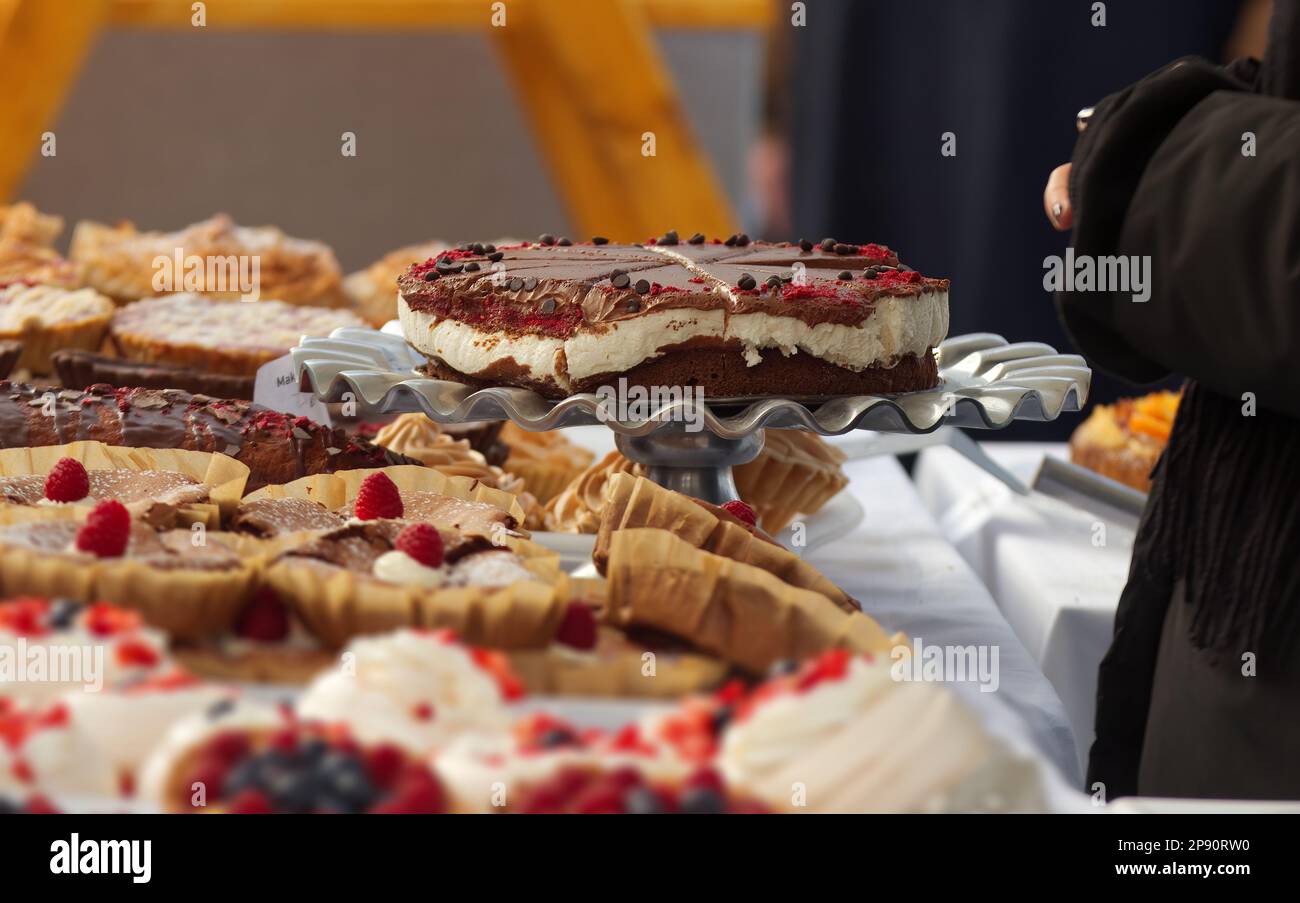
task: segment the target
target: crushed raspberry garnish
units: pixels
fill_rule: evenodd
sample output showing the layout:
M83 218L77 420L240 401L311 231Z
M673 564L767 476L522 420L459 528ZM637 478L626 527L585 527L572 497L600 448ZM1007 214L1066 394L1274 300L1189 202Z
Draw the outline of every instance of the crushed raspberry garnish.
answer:
M444 555L444 548L442 539L436 527L425 523L411 525L403 529L395 541L395 549L404 553L425 567L436 568L442 566Z
M122 556L126 550L130 536L131 519L128 511L118 500L108 499L96 504L76 534L75 545L78 550L89 553L101 558Z
M260 642L276 642L287 638L290 629L289 611L270 587L264 587L259 590L240 616L235 626L235 633L240 637Z
M390 799L370 810L373 814L440 814L446 810L446 795L435 777L426 771L410 772L401 782Z
M582 650L592 650L597 645L597 622L593 612L588 606L580 602L569 603L555 637L557 642Z
M47 633L45 620L49 607L48 599L33 597L21 597L0 604L0 629L15 634L35 637Z
M509 663L508 657L502 653L477 647L467 647L475 664L494 678L505 701L513 701L525 697L526 691L523 682L514 672Z
M224 763L231 763L246 755L250 748L250 741L248 736L240 731L228 730L217 734L206 744L206 754L210 759Z
M142 640L128 639L118 643L115 648L115 654L119 664L125 667L154 667L161 661L161 657L155 648Z
M431 703L425 702L420 702L415 705L412 710L412 717L417 720L426 722L433 721L435 714L435 708Z
M756 515L752 507L743 501L739 500L733 500L725 503L721 506L724 510L752 527L756 525Z
M70 457L63 457L56 463L47 476L44 487L45 499L56 502L73 502L85 498L89 493L89 479L85 466L79 461Z
M404 508L400 492L395 483L384 473L378 472L367 477L362 483L354 506L355 516L362 521L381 518L394 519L402 517Z
M846 675L853 655L847 649L837 648L826 651L805 665L797 676L796 686L798 690L806 691L815 687L821 683L842 678Z
M143 619L138 612L100 601L85 608L85 625L88 631L97 636L109 636L137 629L142 625Z

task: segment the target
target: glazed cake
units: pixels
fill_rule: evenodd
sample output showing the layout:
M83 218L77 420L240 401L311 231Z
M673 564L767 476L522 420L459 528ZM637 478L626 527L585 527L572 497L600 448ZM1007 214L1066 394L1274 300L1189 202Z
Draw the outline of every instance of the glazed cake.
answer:
M928 278L902 265L894 251L876 244L751 242L745 235L709 242L698 234L683 242L673 232L642 245L574 244L543 235L543 241L515 246L463 245L410 268L399 280L399 316L406 339L430 359L429 375L475 385L525 386L553 399L592 390L625 377L632 386L699 386L714 398L774 394L802 396L905 392L935 387L939 379L933 349L947 335L949 280Z

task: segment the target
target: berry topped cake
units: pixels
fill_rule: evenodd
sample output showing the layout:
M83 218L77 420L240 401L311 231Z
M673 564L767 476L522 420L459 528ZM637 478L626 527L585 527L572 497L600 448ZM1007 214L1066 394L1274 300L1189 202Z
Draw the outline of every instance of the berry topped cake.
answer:
M399 280L399 316L406 339L430 359L430 375L470 384L522 386L555 399L626 379L629 385L698 386L715 398L774 394L806 396L904 392L932 388L939 382L933 350L947 334L949 280L925 277L902 264L892 250L876 244L751 242L745 235L710 241L697 234L684 241L672 232L641 245L612 245L600 239L581 245L544 235L542 241L507 247L463 245L410 268Z

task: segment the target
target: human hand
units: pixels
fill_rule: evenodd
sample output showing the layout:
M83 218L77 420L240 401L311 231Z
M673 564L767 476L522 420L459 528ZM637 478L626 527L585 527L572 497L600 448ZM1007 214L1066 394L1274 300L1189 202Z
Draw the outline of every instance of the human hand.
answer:
M1073 218L1068 189L1069 178L1072 164L1066 163L1053 170L1048 179L1043 196L1045 212L1057 231L1067 231L1072 228Z

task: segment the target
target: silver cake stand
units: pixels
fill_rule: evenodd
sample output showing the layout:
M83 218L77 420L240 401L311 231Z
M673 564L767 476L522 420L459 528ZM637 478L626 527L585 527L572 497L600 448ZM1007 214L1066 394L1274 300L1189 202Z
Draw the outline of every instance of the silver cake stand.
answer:
M291 354L301 387L327 402L352 402L358 414L421 412L440 424L507 419L530 431L546 431L569 426L603 424L616 433L616 445L627 458L647 466L649 477L661 485L716 503L738 498L730 468L754 459L762 449L764 428L798 428L829 437L854 430L922 434L944 427L999 429L1015 421L1051 421L1064 412L1078 412L1087 398L1092 373L1082 359L1040 343L1010 343L995 334L980 333L948 338L937 351L941 385L932 390L902 394L820 398L708 398L699 406L692 397L661 398L655 406L614 407L612 399L587 392L552 402L527 389L500 387L478 389L425 376L417 370L427 362L396 333L343 327L326 338L304 338Z

